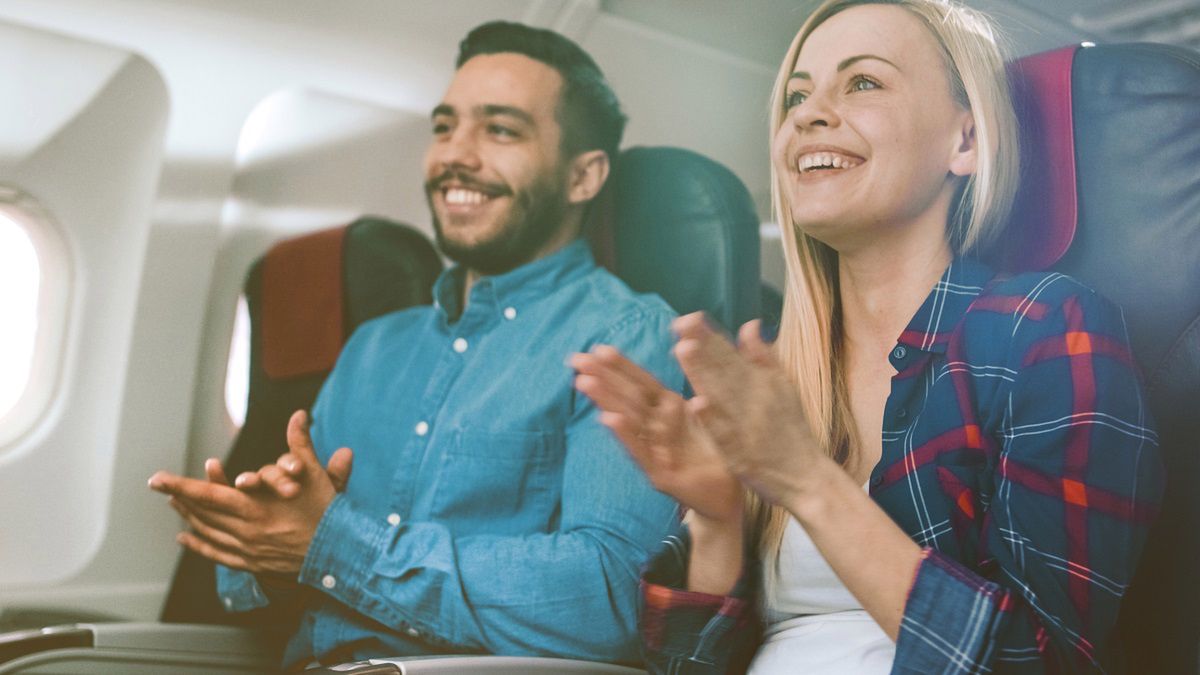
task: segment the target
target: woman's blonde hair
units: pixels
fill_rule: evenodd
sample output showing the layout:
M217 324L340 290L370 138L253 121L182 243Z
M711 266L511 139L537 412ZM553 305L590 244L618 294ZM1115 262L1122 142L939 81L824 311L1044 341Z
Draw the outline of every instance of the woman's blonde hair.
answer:
M786 88L803 43L818 26L838 13L859 5L895 5L920 18L936 41L946 67L954 101L973 114L977 151L976 172L961 183L948 218L947 239L955 254L971 253L995 239L1006 221L1016 189L1019 162L1017 127L1003 60L991 21L984 15L947 0L825 0L806 21L794 39L782 63L774 87L770 114L772 138L786 120ZM846 464L854 443L846 385L841 364L842 334L836 251L793 226L787 194L772 162L772 201L775 217L780 224L788 273L779 336L774 346L781 364L796 386L817 440L837 462ZM775 584L775 566L788 515L781 507L771 507L752 495L750 512L763 560L771 563L764 581L769 589Z

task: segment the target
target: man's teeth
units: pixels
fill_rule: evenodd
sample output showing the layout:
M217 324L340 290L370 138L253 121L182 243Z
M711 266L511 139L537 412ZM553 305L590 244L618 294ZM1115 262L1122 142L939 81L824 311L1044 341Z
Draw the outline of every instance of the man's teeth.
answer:
M807 171L820 168L849 169L861 164L861 161L842 154L830 152L806 153L799 157L797 164L800 171Z
M451 188L445 191L445 200L448 205L476 205L481 204L490 198L486 194L473 190L458 188Z

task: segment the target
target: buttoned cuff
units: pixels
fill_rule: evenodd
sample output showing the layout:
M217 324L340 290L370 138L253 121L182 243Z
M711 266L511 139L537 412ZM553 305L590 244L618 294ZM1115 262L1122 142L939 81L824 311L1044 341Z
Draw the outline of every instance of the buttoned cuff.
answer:
M979 672L981 653L993 638L1005 591L1003 587L973 574L953 560L927 547L906 603L896 647L896 663L905 665L905 672Z
M299 582L313 587L351 607L358 606L364 588L370 577L375 560L385 549L383 540L389 530L384 523L380 523L356 510L344 494L337 494L328 507L313 537L299 574Z
M220 565L216 565L216 587L221 604L227 612L244 612L264 607L269 604L269 600L253 574L242 570L236 570Z

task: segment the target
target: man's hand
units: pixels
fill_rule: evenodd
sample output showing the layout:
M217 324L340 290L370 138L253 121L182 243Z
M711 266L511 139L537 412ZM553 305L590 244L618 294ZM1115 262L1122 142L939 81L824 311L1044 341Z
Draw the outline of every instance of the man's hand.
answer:
M170 503L190 525L192 531L180 533L178 541L200 555L223 565L256 573L276 573L293 575L299 572L316 528L337 491L334 481L317 460L307 429L307 414L298 410L289 421L287 433L290 452L282 457L299 463L294 474L303 488L289 498L282 498L272 490L245 491L229 486L218 462L205 463L208 480L192 479L164 472L156 473L149 482L151 488L171 496ZM344 473L339 467L335 475L349 477L349 450L343 453Z
M303 458L295 452L289 452L280 456L274 464L265 465L257 471L243 472L236 477L234 484L238 489L248 492L268 490L281 497L289 499L298 495L307 480L306 471L311 464L305 462ZM333 453L323 471L333 484L336 491L341 492L345 490L352 470L353 453L348 447L342 447ZM211 458L205 466L210 481L228 484L218 461ZM301 415L304 411L297 411L293 416Z

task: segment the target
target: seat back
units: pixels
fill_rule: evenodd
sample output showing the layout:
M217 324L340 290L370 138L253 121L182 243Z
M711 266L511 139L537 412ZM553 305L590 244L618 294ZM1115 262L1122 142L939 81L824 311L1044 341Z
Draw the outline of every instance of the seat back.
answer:
M1172 673L1195 672L1200 641L1200 586L1193 576L1200 567L1200 494L1193 487L1200 476L1200 53L1158 44L1124 44L1059 50L1021 60L1012 69L1023 130L1023 182L1008 248L1008 268L1038 269L1049 265L1088 284L1123 307L1133 350L1142 372L1167 472L1166 497L1136 574L1126 593L1114 638L1124 643L1127 663L1113 665L1137 672Z
M244 288L250 319L250 380L246 419L225 462L229 476L268 464L288 450L284 430L292 411L311 407L346 338L364 321L397 309L431 302L431 287L443 265L427 238L412 228L379 218L363 217L346 226L315 232L279 242L250 268ZM216 596L213 564L187 551L180 562L161 616L164 622L271 626L281 639L291 632L291 624L282 616L269 617L264 610L239 614L226 614Z
M666 147L636 147L623 151L615 163L610 182L596 204L586 229L597 260L636 291L659 293L678 313L702 310L727 329L735 330L741 323L762 316L764 292L760 280L759 222L748 189L728 168L690 150ZM766 313L778 317L778 306L768 306Z

